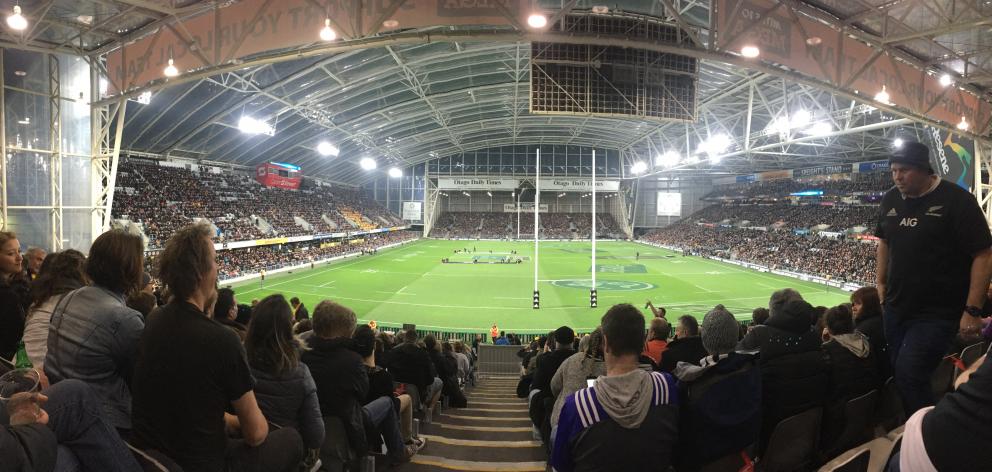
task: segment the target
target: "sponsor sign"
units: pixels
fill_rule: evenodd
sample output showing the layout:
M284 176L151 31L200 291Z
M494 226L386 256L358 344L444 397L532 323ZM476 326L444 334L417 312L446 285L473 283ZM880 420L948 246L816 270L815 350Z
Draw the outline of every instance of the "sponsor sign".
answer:
M266 245L279 244L283 244L289 242L288 238L284 237L280 237L282 238L278 238L260 239L255 241L256 245L261 246Z
M878 160L876 161L862 162L856 164L856 172L861 173L884 172L889 172L889 164L888 160Z
M438 189L443 190L514 190L519 187L519 179L505 178L472 177L460 178L453 178L443 177L438 179Z
M756 174L750 174L746 175L737 176L734 183L745 183L754 182L756 179Z
M780 64L808 76L842 88L858 91L864 96L871 97L885 86L892 104L924 116L951 124L958 123L964 115L981 130L988 121L992 105L956 87L944 87L939 84L938 77L928 75L925 71L885 54L849 34L803 14L798 14L789 6L797 3L781 0L718 0L714 2L713 23L715 27L717 46L726 51L739 51L743 45L755 45L761 50L761 61Z
M793 170L780 170L776 171L769 171L756 174L756 181L768 181L773 180L788 179L792 178Z
M592 191L592 179L551 178L540 178L540 191ZM615 180L596 180L596 191L616 192L619 188L619 181Z
M965 139L958 135L934 127L926 126L927 138L923 141L931 148L931 163L937 175L946 180L956 184L965 189L971 191L974 184L974 165L975 145L973 140Z
M520 203L520 211L525 212L534 213L534 203ZM509 203L503 205L503 211L507 213L513 213L517 212L517 208L513 203ZM539 204L538 213L547 213L549 210L549 206L546 204Z

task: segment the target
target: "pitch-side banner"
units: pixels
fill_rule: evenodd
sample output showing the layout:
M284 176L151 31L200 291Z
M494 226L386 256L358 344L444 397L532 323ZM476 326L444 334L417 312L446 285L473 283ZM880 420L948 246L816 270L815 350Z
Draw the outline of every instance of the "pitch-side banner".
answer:
M471 178L448 178L442 177L438 179L438 188L442 190L514 190L519 187L519 179L505 178L489 178L485 177Z
M591 179L555 178L540 178L540 191L592 191L592 183ZM596 180L596 191L601 191L614 192L619 190L619 180Z
M756 45L760 50L760 61L781 64L810 77L828 82L835 86L855 90L867 98L873 97L885 86L892 104L949 124L957 124L964 115L978 130L983 130L989 120L992 106L975 96L956 87L942 87L937 78L877 50L843 32L792 10L789 5L797 2L781 0L714 0L713 20L718 48L729 51L739 51L743 45Z
M931 164L938 175L945 180L955 183L965 189L972 191L974 183L974 166L975 144L973 140L963 138L959 135L928 126L926 127L927 139L923 140L931 148Z
M313 44L320 41L319 32L328 17L340 40L356 39L394 30L411 29L439 25L510 25L509 16L524 24L531 5L520 0L343 0L243 0L234 2L216 2L224 6L206 10L201 14L175 22L166 20L157 31L109 53L106 61L113 92L141 86L163 77L163 70L171 57L180 72L228 64L242 58L264 52Z

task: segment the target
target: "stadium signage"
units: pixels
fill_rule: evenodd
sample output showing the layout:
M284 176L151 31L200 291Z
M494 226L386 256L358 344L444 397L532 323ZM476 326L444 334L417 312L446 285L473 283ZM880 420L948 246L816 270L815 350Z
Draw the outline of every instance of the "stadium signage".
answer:
M519 179L495 178L447 178L443 177L438 179L438 188L442 190L514 190L519 187Z
M849 165L830 165L826 166L820 166L795 170L793 171L794 177L800 177L820 175L824 175L846 173L850 173L851 169Z
M857 173L868 173L882 171L889 171L889 164L888 160L876 160L878 161L863 162L857 164Z
M543 178L540 178L540 190L559 191L592 191L592 179ZM596 180L596 191L607 191L614 192L619 190L619 181L615 180Z

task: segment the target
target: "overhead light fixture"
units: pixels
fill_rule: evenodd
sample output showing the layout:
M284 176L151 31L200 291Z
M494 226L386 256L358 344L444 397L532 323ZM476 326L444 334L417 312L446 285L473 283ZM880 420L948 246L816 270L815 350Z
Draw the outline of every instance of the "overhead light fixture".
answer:
M742 47L740 52L743 57L748 58L757 58L760 54L760 50L757 46L751 45L747 45Z
M890 104L889 99L890 101L890 96L886 89L884 84L881 91L875 95L874 100L886 104Z
M168 65L165 68L163 72L166 77L175 77L179 75L178 69L174 66L174 61L171 57L168 61Z
M18 124L26 125L30 124L30 117L25 117L24 119L20 120L17 121Z
M941 86L946 87L952 85L954 82L953 78L948 74L944 73L946 74L941 75L939 79L939 82Z
M678 152L670 150L662 154L659 154L656 159L656 164L665 167L672 167L678 164L681 158Z
M805 41L807 45L815 47L816 46L820 45L822 42L822 38L814 36L815 37L810 37Z
M273 127L263 120L258 120L248 116L242 116L239 120L238 125L238 129L244 133L249 134L260 134L273 135L274 131Z
M595 14L605 14L609 12L609 7L604 5L595 5L597 6L592 6L591 11Z
M826 122L819 122L815 123L804 131L805 134L813 136L823 136L828 134L832 132L833 130L832 126Z
M712 159L726 151L732 144L730 137L723 133L719 133L712 136L701 144L697 152L707 154Z
M317 150L321 155L328 156L338 156L340 151L337 147L330 143L326 141L321 141L317 146Z
M136 101L141 104L145 105L149 104L152 97L152 92L150 91L147 91L143 92L137 96Z
M547 17L542 14L538 13L534 13L529 16L527 20L528 25L532 28L538 29L543 28L547 25Z
M789 123L792 128L800 128L806 125L811 122L812 117L809 111L804 109L800 109L793 114L790 118Z
M325 18L325 26L320 30L319 35L322 40L327 41L332 41L336 39L336 33L331 26L331 21L329 18Z
M904 143L903 139L899 138L895 138L892 143L893 148L901 148Z
M26 71L20 70L15 70L14 72L15 76L21 77L25 77L27 75Z
M645 162L641 161L636 161L631 167L631 172L634 174L638 174L642 173L647 170L647 165Z
M27 20L22 14L20 5L15 5L12 11L13 13L6 18L7 25L12 29L20 31L25 29L29 26Z
M391 19L383 21L383 27L388 28L386 29L391 29L395 28L399 26L399 22L394 19Z
M403 174L402 170L397 167L391 167L388 171L388 173L389 177L394 178L399 178L403 176Z
M361 159L359 163L362 169L367 170L372 170L376 169L377 165L376 161L374 159L367 157Z
M492 195L491 191L488 191L486 192L489 197L492 197Z
M964 131L966 131L969 129L970 125L967 121L965 116L962 116L961 121L956 125L957 129Z

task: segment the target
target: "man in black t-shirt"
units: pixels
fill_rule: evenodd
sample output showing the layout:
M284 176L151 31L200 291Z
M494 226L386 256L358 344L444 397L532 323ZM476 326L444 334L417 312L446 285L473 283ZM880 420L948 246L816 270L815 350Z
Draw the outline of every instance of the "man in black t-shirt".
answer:
M880 239L876 257L878 293L883 301L885 331L897 386L908 414L934 403L930 379L933 372L958 333L975 334L981 326L980 315L989 281L992 258L992 239L987 222L975 198L965 190L934 175L929 158L929 149L921 143L904 143L889 160L895 187L886 193L881 203L876 234Z
M131 387L133 399L132 414L134 441L138 447L160 451L178 463L186 472L207 471L294 471L304 456L300 434L290 427L270 432L266 420L257 404L253 390L254 382L242 345L234 333L205 314L216 299L217 265L208 227L195 225L180 230L170 238L159 260L161 278L173 295L172 302L149 314L140 342ZM226 431L239 431L242 439L230 439Z

